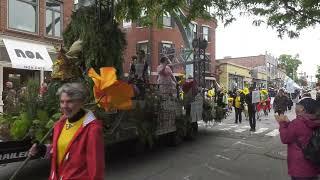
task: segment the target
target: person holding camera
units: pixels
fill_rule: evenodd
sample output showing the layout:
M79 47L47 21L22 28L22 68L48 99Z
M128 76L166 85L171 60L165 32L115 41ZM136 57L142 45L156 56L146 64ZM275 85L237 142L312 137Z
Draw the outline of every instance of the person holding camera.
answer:
M275 119L279 124L280 139L283 144L287 144L287 157L288 173L292 178L292 180L317 180L320 170L319 166L312 163L312 162L305 158L304 150L307 146L311 137L313 136L313 132L320 127L320 119L315 115L317 107L317 103L314 99L310 98L305 98L296 104L295 113L296 111L296 117L293 121L289 121L288 117L283 114L275 115Z

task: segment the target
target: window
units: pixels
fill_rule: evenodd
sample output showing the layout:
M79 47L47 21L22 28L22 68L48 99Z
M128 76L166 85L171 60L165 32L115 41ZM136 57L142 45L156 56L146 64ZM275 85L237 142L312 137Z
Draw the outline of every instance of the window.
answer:
M206 54L205 68L205 72L211 72L211 56L208 54Z
M199 36L197 35L198 29L198 25L195 23L190 23L189 25L189 29L187 30L187 34L189 42L190 43L192 43L193 40Z
M165 42L163 41L159 43L159 62L162 57L166 57L170 59L172 61L174 60L175 54L176 53L175 50L175 45L169 42Z
M208 41L209 42L210 42L209 33L209 27L204 26L203 25L202 30L203 39Z
M124 20L122 24L122 27L125 28L131 28L132 24L133 23L129 20L130 21L126 21Z
M79 8L79 1L78 0L74 0L74 3L73 10L78 10Z
M165 56L172 60L173 56L174 58L175 53L174 44L170 43L160 43L159 50L160 58L164 56Z
M38 0L8 0L9 4L8 13L9 14L8 23L9 28L11 28L30 32L37 33L38 31Z
M142 10L141 14L136 23L136 27L143 27L143 22L142 24L143 20L144 18L145 20L146 15L146 10Z
M146 54L148 51L148 42L143 42L145 43L138 43L137 46L137 52L141 50L143 50Z
M163 18L163 26L166 27L172 27L173 25L172 19L169 13L164 13Z
M61 37L62 31L62 3L57 1L51 0L46 0L46 34L50 36L59 37Z
M150 57L149 42L147 41L143 41L145 42L138 42L136 46L137 53L139 53L140 50L144 51L145 55L145 62L149 65L148 68L148 73L150 76L151 72L151 67L150 69L151 62Z
M197 28L198 28L197 24L192 24L192 33L193 31L192 37L193 35L192 40L196 38L197 38Z
M143 50L145 53L147 62L149 62L150 58L149 44L148 46L149 42L147 41L145 42L138 42L136 47L137 53L141 50Z

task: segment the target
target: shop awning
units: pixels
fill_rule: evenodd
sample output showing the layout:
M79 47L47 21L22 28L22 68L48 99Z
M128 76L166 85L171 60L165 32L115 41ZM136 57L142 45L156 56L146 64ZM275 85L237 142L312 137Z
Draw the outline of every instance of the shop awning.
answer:
M34 70L38 70L51 71L52 69L52 61L46 48L44 45L21 41L9 39L3 39L4 43L10 59L11 61L12 68L23 69Z

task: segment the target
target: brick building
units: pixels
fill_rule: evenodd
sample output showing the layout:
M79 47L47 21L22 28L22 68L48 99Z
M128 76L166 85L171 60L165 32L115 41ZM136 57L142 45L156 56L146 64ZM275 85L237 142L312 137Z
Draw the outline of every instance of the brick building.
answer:
M25 84L28 79L32 78L42 82L45 80L46 76L51 69L52 61L56 52L54 47L62 43L62 33L64 29L70 21L73 7L73 0L1 0L0 3L0 112L2 112L3 103L2 100L2 93L4 85L6 81L13 81L16 89Z
M250 73L253 80L251 83L255 86L259 84L265 84L260 82L261 78L258 77L258 74L263 73L267 74L267 84L265 85L260 85L260 87L273 86L279 86L280 83L281 85L281 81L284 81L283 76L283 72L279 70L278 66L278 62L277 58L276 58L271 55L266 53L265 55L252 56L242 57L226 57L222 59L218 59L217 61L219 64L226 63L230 63L242 66L250 69Z
M149 72L150 76L151 82L155 83L157 78L157 66L159 65L159 61L162 56L164 56L164 49L169 48L175 48L175 53L174 58L178 58L182 56L182 52L187 49L179 28L170 15L164 16L163 17L163 28L158 28L140 27L138 23L124 23L123 26L126 33L128 46L124 55L125 61L123 65L124 75L127 76L129 72L131 63L131 57L136 54L139 50L144 50L147 55L147 60L150 66ZM206 72L210 73L214 73L215 67L215 33L217 25L215 21L206 21L199 19L198 20L191 22L190 25L191 32L187 34L190 41L191 41L195 38L205 39L209 42L206 50L206 54L211 63L206 63ZM181 64L173 67L175 75L182 73L192 74L189 72L184 72L187 71L192 71L193 67L193 64L188 65L187 70L185 70L185 66ZM207 80L211 80L215 78L208 77ZM193 59L193 54L188 58Z

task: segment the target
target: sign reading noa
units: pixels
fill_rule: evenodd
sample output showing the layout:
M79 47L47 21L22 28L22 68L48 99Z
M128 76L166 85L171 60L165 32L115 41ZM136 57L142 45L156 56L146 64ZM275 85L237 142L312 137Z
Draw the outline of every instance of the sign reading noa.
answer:
M37 52L25 51L25 52L19 49L14 49L15 52L18 58L19 57L27 58L27 57L31 59L39 59L44 60L42 56L41 56L39 52Z

